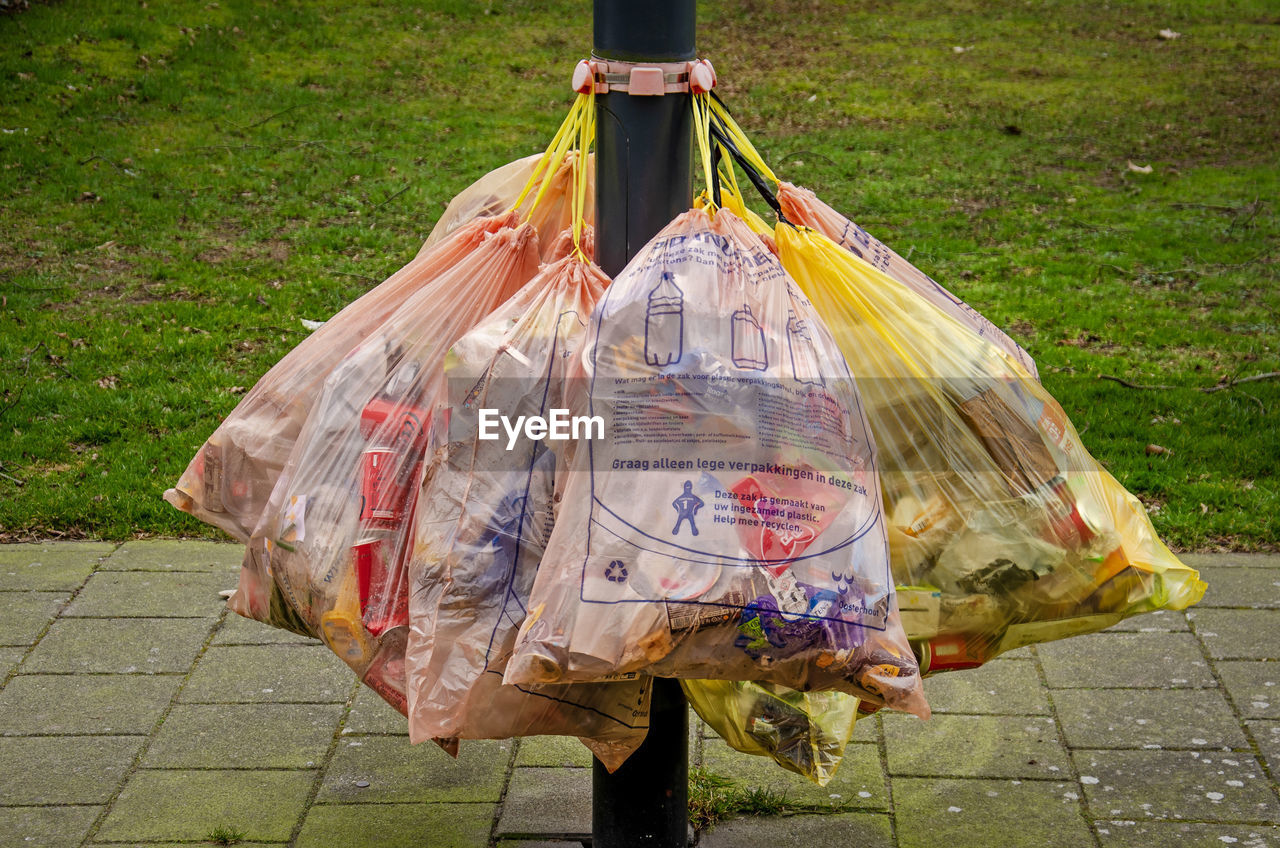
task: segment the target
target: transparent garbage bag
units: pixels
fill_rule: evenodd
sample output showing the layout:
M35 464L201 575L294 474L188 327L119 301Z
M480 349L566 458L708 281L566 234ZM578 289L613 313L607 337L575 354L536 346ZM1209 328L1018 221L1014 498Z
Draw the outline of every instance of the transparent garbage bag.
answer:
M1180 609L1199 601L1206 586L1158 538L1141 504L1089 455L1059 403L999 346L816 231L779 224L775 233L782 261L828 324L857 375L879 453L892 563L903 620L926 673L972 667L1017 647L1105 628L1130 615L1161 608Z
M681 681L690 704L701 718L731 747L739 752L768 757L783 768L801 775L820 786L825 786L834 776L841 761L858 715L859 699L837 691L801 692L769 683L719 680Z
M520 685L590 681L638 671L660 676L768 681L797 689L838 689L878 703L927 715L915 663L898 621L888 567L874 454L855 385L829 333L762 241L736 215L697 209L680 216L644 247L612 285L594 311L580 358L586 394L578 411L601 418L606 438L578 448L505 680Z
M405 566L424 462L438 444L437 430L445 425L431 415L443 390L441 368L446 349L529 279L538 266L538 238L531 225L494 231L471 253L410 296L331 371L276 483L260 523L247 546L240 582L228 605L242 615L320 637L368 684L403 713L406 709L404 654L408 629L408 589Z
M549 447L556 441L511 438L496 425L486 430L499 438L482 438L483 417L497 411L512 421L524 416L555 420L553 410L565 408L566 360L578 352L589 315L609 279L594 265L573 254L548 266L524 289L451 347L443 363L448 395L448 440L436 467L429 471L423 488L410 567L410 627L408 647L410 740L442 737L497 738L531 735L573 735L581 737L603 763L615 768L642 742L647 731L650 678L638 675L622 681L535 687L503 685L502 675L528 604L533 580L555 518L556 457Z
M431 284L445 272L479 250L486 256L511 243L510 239L493 241L494 234L520 226L514 213L473 219L422 253L382 283L344 308L287 354L256 383L198 451L174 487L163 495L170 504L246 542L258 523L306 418L313 410L327 379L343 359L411 296L430 287L441 306L448 306L447 291ZM513 294L537 269L537 254L523 254L524 264L493 283L500 287L493 294L499 301Z
M1043 388L1006 337L998 336L938 287L889 275L903 267L882 251L879 266L815 229L793 225L789 212L839 230L838 221L793 189L782 189L773 204L788 219L773 230L779 256L833 333L858 379L878 449L892 564L901 616L925 674L974 667L1003 652L1025 645L1103 629L1130 615L1161 608L1179 609L1198 602L1206 586L1160 542L1141 504L1089 455L1060 405ZM713 108L726 152L747 170L757 187L775 178L727 111L715 104Z

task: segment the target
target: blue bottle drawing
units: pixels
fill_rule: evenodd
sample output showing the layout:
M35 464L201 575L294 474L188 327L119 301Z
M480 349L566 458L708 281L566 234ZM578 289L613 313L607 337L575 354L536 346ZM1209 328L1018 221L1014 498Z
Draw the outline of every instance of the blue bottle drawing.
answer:
M683 351L683 293L670 273L663 273L659 283L649 293L645 324L645 360L648 365L659 366L675 364L681 359Z
M800 383L814 385L825 385L825 381L821 373L817 352L805 321L800 319L792 309L788 315L787 330L788 347L791 357L793 376Z
M763 329L752 313L750 306L744 303L742 309L733 312L731 337L732 351L732 360L735 366L742 369L764 371L768 366L767 350Z

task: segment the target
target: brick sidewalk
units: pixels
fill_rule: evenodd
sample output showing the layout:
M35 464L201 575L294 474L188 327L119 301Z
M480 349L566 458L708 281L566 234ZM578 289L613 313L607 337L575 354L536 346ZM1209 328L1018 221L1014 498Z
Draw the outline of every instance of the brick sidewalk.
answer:
M320 644L227 614L217 592L234 586L242 549L230 544L158 541L115 544L75 543L0 547L0 674L0 846L163 845L199 842L218 826L244 831L244 845L547 848L558 836L589 831L590 758L576 741L547 738L466 743L456 763L433 746L409 746L403 719L356 682L343 664ZM1019 651L978 670L926 682L935 717L927 723L895 714L860 722L837 778L821 790L762 759L735 754L714 737L694 740L693 760L746 785L769 786L792 799L830 806L830 813L727 821L701 838L707 848L820 846L984 848L988 846L1280 846L1280 604L1280 556L1186 556L1211 586L1203 604L1188 613L1142 615L1104 633Z

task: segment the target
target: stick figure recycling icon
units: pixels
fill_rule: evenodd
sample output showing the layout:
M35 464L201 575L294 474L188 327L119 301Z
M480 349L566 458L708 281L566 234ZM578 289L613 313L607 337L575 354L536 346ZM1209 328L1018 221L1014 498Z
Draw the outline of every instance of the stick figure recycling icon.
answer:
M673 500L672 505L677 514L677 520L672 532L673 536L678 535L682 523L687 520L692 534L695 538L699 533L695 521L696 512L704 505L704 501L692 492L692 481L686 480L683 484L683 493Z

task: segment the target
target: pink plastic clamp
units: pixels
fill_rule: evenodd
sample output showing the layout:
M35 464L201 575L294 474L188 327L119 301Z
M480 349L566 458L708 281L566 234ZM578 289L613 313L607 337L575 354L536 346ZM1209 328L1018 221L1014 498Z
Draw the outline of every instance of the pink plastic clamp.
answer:
M574 68L571 85L574 92L603 94L612 91L626 93L636 96L660 96L665 94L689 92L697 94L705 93L714 88L717 80L714 68L709 60L699 60L690 62L637 64L625 62L611 62L592 58L581 60Z

